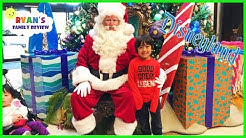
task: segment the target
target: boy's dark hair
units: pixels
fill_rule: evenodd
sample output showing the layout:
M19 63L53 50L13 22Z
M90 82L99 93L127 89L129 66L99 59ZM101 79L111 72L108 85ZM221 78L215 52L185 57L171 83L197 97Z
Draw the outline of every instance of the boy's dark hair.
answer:
M148 35L140 35L142 36L138 36L136 39L135 44L135 49L138 54L138 46L139 48L142 42L146 43L146 44L151 46L152 49L154 49L154 40Z

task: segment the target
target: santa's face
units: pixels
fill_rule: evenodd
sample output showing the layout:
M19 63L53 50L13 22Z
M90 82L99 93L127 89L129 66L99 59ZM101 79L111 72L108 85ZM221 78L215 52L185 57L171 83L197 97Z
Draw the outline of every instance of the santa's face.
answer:
M119 24L119 18L118 20L117 16L113 15L109 16L106 16L103 21L102 24L105 26L106 30L114 30L112 31L116 30Z

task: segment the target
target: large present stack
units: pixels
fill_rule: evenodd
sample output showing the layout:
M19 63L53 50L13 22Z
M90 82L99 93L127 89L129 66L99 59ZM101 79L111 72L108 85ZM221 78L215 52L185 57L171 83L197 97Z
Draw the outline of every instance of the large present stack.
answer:
M23 96L27 104L28 108L30 108L38 117L42 118L46 118L49 97L51 97L53 93L59 90L64 87L70 92L74 91L73 90L72 82L68 74L75 68L77 60L77 53L73 52L68 52L64 49L62 50L58 50L58 38L54 22L51 8L48 3L40 3L37 9L38 11L43 13L47 15L47 18L52 19L53 21L52 25L48 26L52 29L46 32L38 33L33 34L29 39L29 43L28 50L29 54L21 55L22 81L23 79Z
M222 45L230 49L231 50L237 50L235 49L239 48L241 49L239 54L235 60L234 64L232 65L233 69L232 76L232 93L235 94L238 90L238 86L239 88L241 84L242 85L243 81L242 83L243 71L243 42L239 41L232 41L230 42L226 41L222 41L221 44Z
M230 108L231 86L231 73L232 69L228 63L218 61L216 58L210 55L208 56L182 56L179 65L173 84L173 108L175 113L185 129L189 128L192 124L196 123L207 127L222 126L225 121L230 115Z
M22 70L23 88L23 95L26 102L29 108L41 118L46 118L46 110L48 106L48 101L50 96L55 92L63 87L67 88L71 93L73 89L72 82L68 74L75 68L77 60L77 53L73 52L69 52L56 55L39 55L31 54L21 55L21 66Z

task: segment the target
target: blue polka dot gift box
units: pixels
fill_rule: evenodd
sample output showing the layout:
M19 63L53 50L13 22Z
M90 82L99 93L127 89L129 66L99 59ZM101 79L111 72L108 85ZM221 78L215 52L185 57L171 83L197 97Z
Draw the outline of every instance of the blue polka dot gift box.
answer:
M205 56L182 56L180 60L173 84L173 108L175 113L185 129L189 128L189 127L195 123L208 127L223 126L223 125L227 118L229 118L230 112L231 85L232 81L232 68L228 63L222 62L217 59L211 55Z

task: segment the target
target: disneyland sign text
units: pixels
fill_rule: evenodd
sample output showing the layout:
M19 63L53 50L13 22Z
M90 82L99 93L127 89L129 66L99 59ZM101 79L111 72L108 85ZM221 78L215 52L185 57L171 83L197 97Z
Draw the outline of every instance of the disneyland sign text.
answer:
M220 42L214 42L216 37L217 36L213 35L210 41L209 38L205 38L205 36L200 33L196 33L190 29L187 30L187 29L184 23L184 25L179 25L183 23L182 22L181 20L178 20L176 26L175 24L176 20L174 16L167 12L165 12L165 15L167 15L167 18L165 19L161 29L159 30L161 31L165 34L166 34L173 31L173 35L175 35L179 38L181 38L186 37L183 39L188 42L194 44L192 45L197 46L195 49L198 53L211 52L211 53L216 55L218 54L221 59L226 60L232 65L233 64L240 51L240 47L235 50L231 50L221 45ZM169 30L167 33L165 30L166 26L169 21L171 21L171 25ZM186 35L185 33L186 31Z

